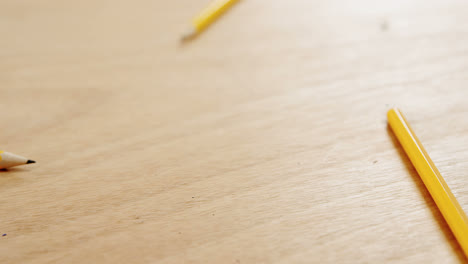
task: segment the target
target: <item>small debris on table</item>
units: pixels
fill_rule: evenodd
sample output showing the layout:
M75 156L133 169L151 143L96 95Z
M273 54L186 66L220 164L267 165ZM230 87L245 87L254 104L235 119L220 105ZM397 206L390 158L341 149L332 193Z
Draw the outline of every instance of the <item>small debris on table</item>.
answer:
M385 32L389 30L389 22L386 20L384 20L380 25L380 30L383 32Z

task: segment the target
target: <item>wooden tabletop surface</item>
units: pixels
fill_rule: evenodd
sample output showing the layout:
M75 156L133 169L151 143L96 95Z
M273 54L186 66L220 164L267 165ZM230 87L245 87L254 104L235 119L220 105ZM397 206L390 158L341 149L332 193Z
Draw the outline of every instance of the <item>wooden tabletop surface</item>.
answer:
M466 212L468 208L468 2L460 0L441 1L327 0L243 0L195 40L182 46L178 41L192 17L210 0L149 1L99 0L5 0L0 2L0 148L29 157L39 163L0 172L0 234L0 263L10 263L452 263L468 263L420 179L387 126L386 111L395 105L401 108Z

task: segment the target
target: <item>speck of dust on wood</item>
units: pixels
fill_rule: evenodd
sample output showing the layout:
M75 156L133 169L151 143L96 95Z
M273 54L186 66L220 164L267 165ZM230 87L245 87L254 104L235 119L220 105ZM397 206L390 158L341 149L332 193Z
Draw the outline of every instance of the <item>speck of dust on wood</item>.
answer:
M388 21L384 20L386 21L384 21L380 24L380 28L382 32L385 32L389 30L389 25Z

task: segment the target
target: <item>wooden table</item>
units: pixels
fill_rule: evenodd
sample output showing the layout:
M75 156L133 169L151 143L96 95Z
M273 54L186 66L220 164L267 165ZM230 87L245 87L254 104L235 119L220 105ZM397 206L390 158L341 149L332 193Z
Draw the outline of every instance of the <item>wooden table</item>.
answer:
M465 257L411 164L387 126L386 111L396 105L403 110L464 209L468 211L468 2L460 0L442 1L377 1L243 0L200 37L182 46L178 41L192 17L210 0L148 1L97 0L65 1L1 0L0 6L0 100L2 129L0 135L1 148L36 159L39 163L0 172L0 233L0 263L418 263L466 263Z

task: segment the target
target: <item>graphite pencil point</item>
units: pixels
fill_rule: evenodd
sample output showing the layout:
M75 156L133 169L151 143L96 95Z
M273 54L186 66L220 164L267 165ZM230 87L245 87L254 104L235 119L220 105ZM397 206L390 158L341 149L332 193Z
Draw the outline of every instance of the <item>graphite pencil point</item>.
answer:
M35 163L35 161L28 159L18 155L14 154L8 152L0 151L0 169L4 169L16 166L28 164L33 163Z

